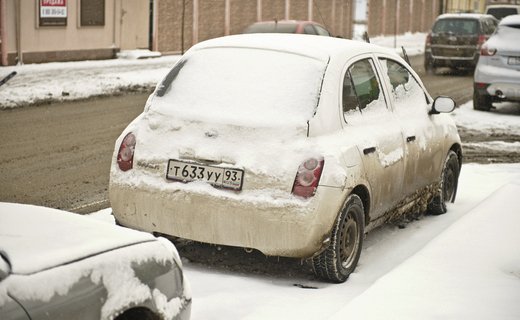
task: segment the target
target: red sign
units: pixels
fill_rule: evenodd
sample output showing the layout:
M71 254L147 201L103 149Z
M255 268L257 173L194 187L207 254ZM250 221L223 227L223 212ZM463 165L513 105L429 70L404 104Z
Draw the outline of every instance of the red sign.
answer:
M66 6L66 0L41 0L41 6Z

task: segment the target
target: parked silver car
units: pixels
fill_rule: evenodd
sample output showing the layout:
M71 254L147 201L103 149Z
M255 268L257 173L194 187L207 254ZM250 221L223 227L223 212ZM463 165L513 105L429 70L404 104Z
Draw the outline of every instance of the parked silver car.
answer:
M152 235L124 228L59 210L34 206L8 203L0 203L0 316L1 320L44 319L54 320L87 319L97 320L102 319L147 319L154 320L177 319L189 319L191 304L190 287L183 275L180 258L173 244L164 238L156 238Z
M479 61L474 74L474 90L473 101L474 109L478 110L489 111L492 107L492 102L509 101L520 101L520 15L510 15L501 20L495 33L491 37L482 47Z
M257 249L267 255L312 259L317 276L333 282L344 282L357 265L365 232L385 222L411 212L429 211L434 214L446 213L446 202L454 200L461 161L461 145L456 126L448 114L456 107L452 99L444 97L432 99L416 73L393 51L367 43L329 37L277 34L248 34L219 38L200 43L190 49L157 87L146 103L145 110L125 129L117 140L111 166L109 193L113 212L120 225L202 242Z

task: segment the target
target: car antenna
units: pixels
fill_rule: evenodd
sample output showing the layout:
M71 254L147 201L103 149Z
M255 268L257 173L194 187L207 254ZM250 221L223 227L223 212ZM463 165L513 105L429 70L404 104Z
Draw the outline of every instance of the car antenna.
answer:
M316 1L313 1L315 7L316 7L318 14L320 17L322 23L330 33L331 30L325 22L322 15L319 7L318 0L314 0Z

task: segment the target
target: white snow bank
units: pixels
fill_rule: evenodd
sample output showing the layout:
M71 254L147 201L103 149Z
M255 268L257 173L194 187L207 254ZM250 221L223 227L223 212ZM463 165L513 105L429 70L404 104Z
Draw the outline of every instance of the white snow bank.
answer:
M517 319L520 314L520 249L520 234L518 230L520 219L518 213L520 185L510 184L501 188L432 241L422 250L376 282L373 286L355 299L331 319L473 319Z
M512 133L520 134L520 105L513 103L507 103L493 104L497 108L489 112L479 111L473 109L473 102L470 101L455 109L452 114L456 122L457 126L475 130L482 132L511 134Z
M370 42L384 47L394 48L398 54L402 55L402 51L401 47L404 47L408 56L418 55L424 53L424 49L427 33L412 33L408 32L402 35L392 36L379 36L370 38Z
M13 108L44 101L55 101L74 100L99 95L109 95L119 92L122 88L133 87L154 87L178 60L180 56L167 56L154 59L142 59L136 60L122 59L34 64L6 67L0 67L0 79L6 76L13 71L17 72L16 76L0 87L0 109Z

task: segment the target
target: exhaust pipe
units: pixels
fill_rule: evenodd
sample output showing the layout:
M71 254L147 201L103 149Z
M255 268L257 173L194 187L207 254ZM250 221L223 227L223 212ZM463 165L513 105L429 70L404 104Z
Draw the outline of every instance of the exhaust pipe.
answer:
M496 90L495 94L496 94L497 97L501 99L505 99L506 97L504 93L500 90Z

